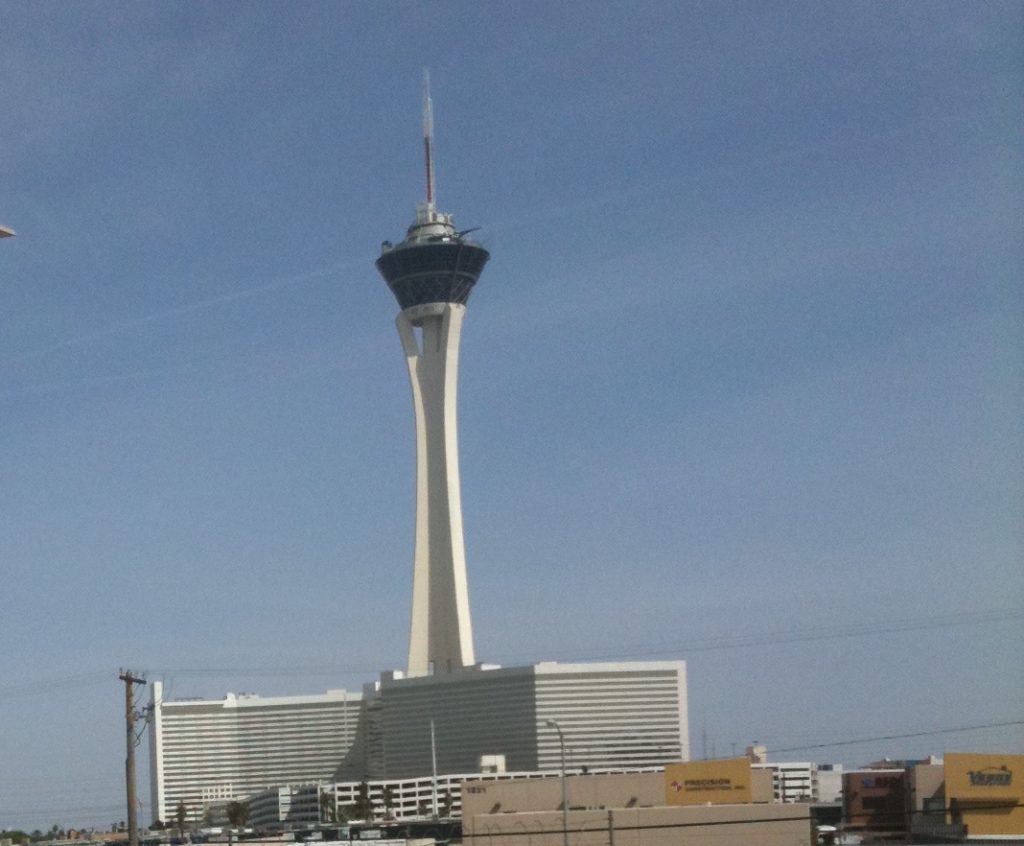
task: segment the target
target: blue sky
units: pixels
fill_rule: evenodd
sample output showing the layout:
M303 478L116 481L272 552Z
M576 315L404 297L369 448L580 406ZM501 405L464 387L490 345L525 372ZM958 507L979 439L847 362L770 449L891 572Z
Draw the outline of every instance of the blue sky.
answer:
M55 3L0 3L0 222L19 232L0 244L0 563L5 595L0 666L0 827L104 824L124 818L121 666L166 679L174 695L305 693L358 685L406 660L414 486L412 407L389 293L372 266L382 240L401 237L423 192L419 113L421 69L429 64L435 87L438 203L493 251L470 305L462 343L460 445L471 598L478 658L511 664L546 659L669 657L688 659L692 748L724 755L757 739L786 759L847 762L957 750L1024 751L1022 726L949 732L1021 719L1024 613L1021 96L1024 7L1017 3ZM929 736L837 746L855 739L933 731Z

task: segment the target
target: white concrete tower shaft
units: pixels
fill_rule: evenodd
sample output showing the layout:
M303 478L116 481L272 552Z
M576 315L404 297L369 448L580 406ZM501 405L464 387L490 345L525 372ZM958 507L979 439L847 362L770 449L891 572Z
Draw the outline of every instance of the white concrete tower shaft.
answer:
M469 295L490 255L486 249L455 230L451 215L436 211L434 203L433 111L428 82L425 78L423 125L427 191L425 201L417 206L416 219L400 244L384 243L376 264L402 309L396 320L406 359L412 389L416 429L416 517L412 613L408 670L410 676L454 672L475 662L469 604L463 532L457 430L457 384L461 330Z
M466 306L455 303L435 303L410 308L398 315L397 324L405 355L412 389L416 429L416 521L413 593L408 672L412 676L457 670L475 663L465 558L460 487L457 424L457 387L460 337Z

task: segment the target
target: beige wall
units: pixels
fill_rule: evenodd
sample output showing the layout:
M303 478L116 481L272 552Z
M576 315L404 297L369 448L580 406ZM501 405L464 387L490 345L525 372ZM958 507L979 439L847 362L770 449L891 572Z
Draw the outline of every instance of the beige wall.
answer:
M909 810L917 814L924 810L926 800L936 800L940 805L944 805L943 795L944 773L944 768L942 764L918 764L908 769L908 796Z
M751 769L751 791L752 797L751 801L755 803L770 803L774 801L773 771L769 769Z
M467 818L480 814L553 811L561 810L562 798L561 779L556 775L546 778L500 781L466 781L462 789L462 817ZM662 773L640 773L636 774L572 775L567 777L570 808L589 809L652 807L666 805L666 775ZM751 798L754 803L768 803L773 801L772 774L770 770L751 770L749 782Z
M811 846L811 826L808 805L774 805L728 805L621 809L609 811L574 811L570 813L569 827L573 846L608 846L610 823L616 846L675 846L685 840L686 846ZM529 813L464 816L463 835L467 846L562 846L562 814L550 811Z
M462 789L462 815L464 819L480 814L559 810L562 803L561 778L555 776L541 779L465 782ZM655 806L664 804L664 777L661 772L656 773L568 776L567 781L570 808L624 808L636 806Z

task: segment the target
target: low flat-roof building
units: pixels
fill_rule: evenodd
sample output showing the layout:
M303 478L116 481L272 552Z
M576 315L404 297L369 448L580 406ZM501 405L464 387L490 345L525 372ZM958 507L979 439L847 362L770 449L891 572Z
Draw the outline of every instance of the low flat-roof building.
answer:
M817 800L814 790L815 776L818 767L812 762L768 762L751 764L756 769L761 769L771 773L775 801L784 802L809 802Z
M399 822L434 818L451 819L462 818L463 785L502 781L525 785L541 781L558 789L561 773L553 771L510 772L499 770L423 777L412 779L372 780L284 786L265 790L250 797L251 824L260 830L271 831L338 823L359 819L374 822L389 820ZM661 768L650 771L659 792L663 777ZM360 804L366 813L359 813ZM770 796L770 784L766 789Z
M684 842L692 846L811 846L810 806L773 803L770 772L751 770L748 758L667 765L663 773L571 776L566 783L570 806L565 819L573 846L659 846ZM463 840L469 846L561 846L564 839L561 779L548 779L536 782L467 782L463 787Z
M878 836L901 836L907 832L906 797L906 777L904 769L872 769L843 772L843 813L845 830Z

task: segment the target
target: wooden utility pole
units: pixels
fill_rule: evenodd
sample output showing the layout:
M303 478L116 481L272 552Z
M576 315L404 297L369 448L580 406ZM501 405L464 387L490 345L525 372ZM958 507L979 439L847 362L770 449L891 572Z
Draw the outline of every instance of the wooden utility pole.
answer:
M123 670L119 675L119 679L125 683L126 751L126 762L125 766L127 798L127 816L129 840L129 846L139 846L137 814L136 785L135 750L137 739L135 729L136 714L134 705L133 686L137 684L145 684L145 678L136 677L130 670Z

